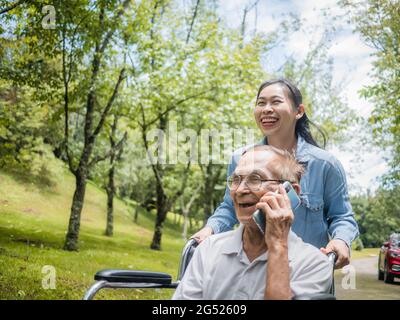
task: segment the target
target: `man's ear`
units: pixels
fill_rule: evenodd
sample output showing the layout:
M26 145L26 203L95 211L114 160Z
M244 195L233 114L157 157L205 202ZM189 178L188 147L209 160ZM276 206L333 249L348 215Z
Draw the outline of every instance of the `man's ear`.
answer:
M300 104L297 109L296 120L298 120L303 117L303 116L305 112L305 108L303 104Z
M292 186L294 190L295 190L298 195L300 195L301 189L299 184L297 183L293 183Z

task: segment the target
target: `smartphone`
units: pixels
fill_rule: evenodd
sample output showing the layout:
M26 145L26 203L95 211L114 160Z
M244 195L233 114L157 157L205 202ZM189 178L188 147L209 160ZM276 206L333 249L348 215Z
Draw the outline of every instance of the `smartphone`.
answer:
M293 211L298 208L299 204L300 205L301 201L293 187L290 182L286 181L282 184L291 202L291 206ZM253 214L253 219L256 223L261 232L264 233L265 231L265 227L266 223L265 214L259 209L257 209Z

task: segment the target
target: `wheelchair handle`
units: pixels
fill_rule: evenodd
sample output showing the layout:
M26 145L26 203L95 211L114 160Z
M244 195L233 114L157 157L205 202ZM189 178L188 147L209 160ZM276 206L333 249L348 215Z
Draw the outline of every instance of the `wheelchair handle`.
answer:
M338 256L337 255L334 251L332 251L327 254L328 258L329 261L333 264L335 264L337 260Z
M178 281L182 280L184 274L196 247L198 246L198 244L196 240L192 238L186 243L182 251L182 257L178 273Z

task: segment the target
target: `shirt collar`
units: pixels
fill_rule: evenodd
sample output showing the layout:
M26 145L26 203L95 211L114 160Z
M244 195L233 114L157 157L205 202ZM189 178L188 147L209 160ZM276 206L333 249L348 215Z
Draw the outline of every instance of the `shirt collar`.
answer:
M230 254L234 253L238 254L240 251L242 247L242 238L244 227L243 223L242 225L241 223L237 229L233 231L232 235L226 242L222 248L222 253L225 254Z
M238 228L234 230L231 237L226 239L227 240L223 246L221 252L223 254L234 254L239 255L242 250L243 246L242 238L244 229L244 225L240 224ZM297 235L290 229L288 239L288 258L289 262L293 260L296 252L296 245L299 239ZM268 254L268 250L265 254L265 260L267 260Z

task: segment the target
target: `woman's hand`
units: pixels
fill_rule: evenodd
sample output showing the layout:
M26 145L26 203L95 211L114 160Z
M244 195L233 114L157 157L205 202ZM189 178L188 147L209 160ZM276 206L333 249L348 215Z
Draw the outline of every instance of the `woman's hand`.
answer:
M191 238L192 239L196 240L199 245L202 241L203 241L209 236L213 234L213 229L210 227L206 226L193 235Z
M263 195L256 207L264 212L266 216L266 221L265 240L269 250L282 246L287 248L288 242L288 236L294 217L291 207L290 201L284 188L281 184L279 187L279 193L269 192Z
M349 264L350 262L350 255L349 248L345 242L343 240L339 239L333 239L327 244L326 248L320 248L321 252L325 254L329 254L328 253L333 251L335 252L337 256L337 260L335 264L335 269L339 269Z

